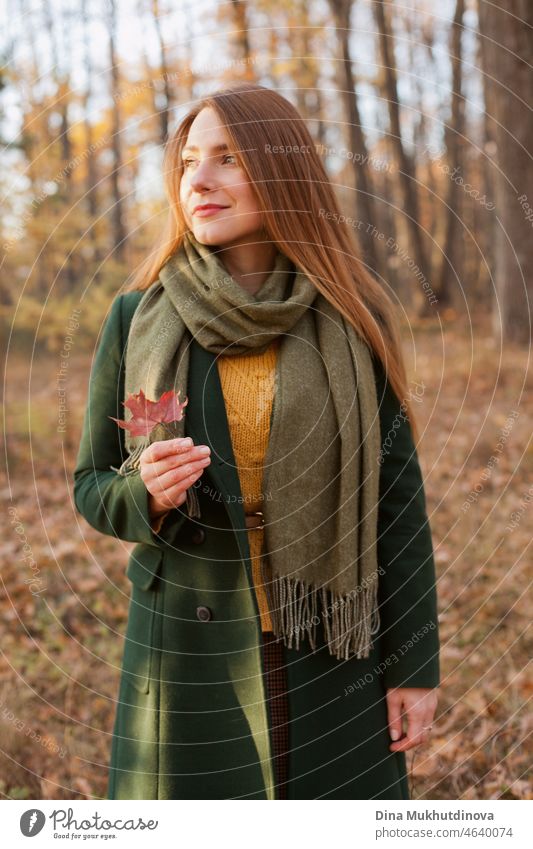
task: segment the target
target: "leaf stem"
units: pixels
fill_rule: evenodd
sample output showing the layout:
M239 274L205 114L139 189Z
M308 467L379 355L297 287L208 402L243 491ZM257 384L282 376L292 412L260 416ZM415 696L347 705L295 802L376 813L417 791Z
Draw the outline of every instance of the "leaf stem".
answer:
M175 438L175 434L167 427L165 422L158 422L158 424L162 425L164 429L169 435L170 438Z

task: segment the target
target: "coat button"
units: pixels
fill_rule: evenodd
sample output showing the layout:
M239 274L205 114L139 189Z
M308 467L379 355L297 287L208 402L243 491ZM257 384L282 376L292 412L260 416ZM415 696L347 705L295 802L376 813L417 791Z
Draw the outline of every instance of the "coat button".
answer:
M210 608L206 606L197 606L196 612L197 618L201 621L209 621L212 617L212 612Z
M205 538L205 531L201 528L196 528L191 535L191 539L192 543L196 544L200 544L204 542Z

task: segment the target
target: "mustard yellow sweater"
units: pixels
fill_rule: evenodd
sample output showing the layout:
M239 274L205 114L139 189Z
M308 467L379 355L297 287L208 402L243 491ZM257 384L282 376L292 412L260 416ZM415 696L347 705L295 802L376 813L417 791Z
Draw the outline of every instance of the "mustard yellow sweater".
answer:
M255 354L218 356L217 363L224 398L234 454L240 482L245 513L263 509L264 495L261 488L265 453L268 445L274 388L274 378L279 342L279 337L263 353ZM273 631L261 573L260 556L264 533L263 527L248 529L248 535L254 585L260 613L262 631Z

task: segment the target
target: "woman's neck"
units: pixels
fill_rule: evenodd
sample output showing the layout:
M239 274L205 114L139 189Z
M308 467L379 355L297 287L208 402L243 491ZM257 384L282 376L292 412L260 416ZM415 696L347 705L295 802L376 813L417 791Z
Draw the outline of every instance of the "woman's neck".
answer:
M251 244L242 244L219 247L218 256L228 271L237 283L251 295L255 295L260 289L262 285L271 273L274 266L277 249L272 242L256 242Z

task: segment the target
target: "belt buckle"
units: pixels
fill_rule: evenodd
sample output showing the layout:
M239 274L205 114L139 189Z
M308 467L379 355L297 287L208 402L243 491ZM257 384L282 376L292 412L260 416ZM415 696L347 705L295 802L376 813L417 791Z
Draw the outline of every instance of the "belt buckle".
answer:
M250 530L262 528L264 525L264 515L262 511L253 511L255 512L245 513L245 517L246 529ZM253 523L254 519L252 518L256 516L261 518L258 522L256 519L255 523L249 524L248 519L250 518Z

